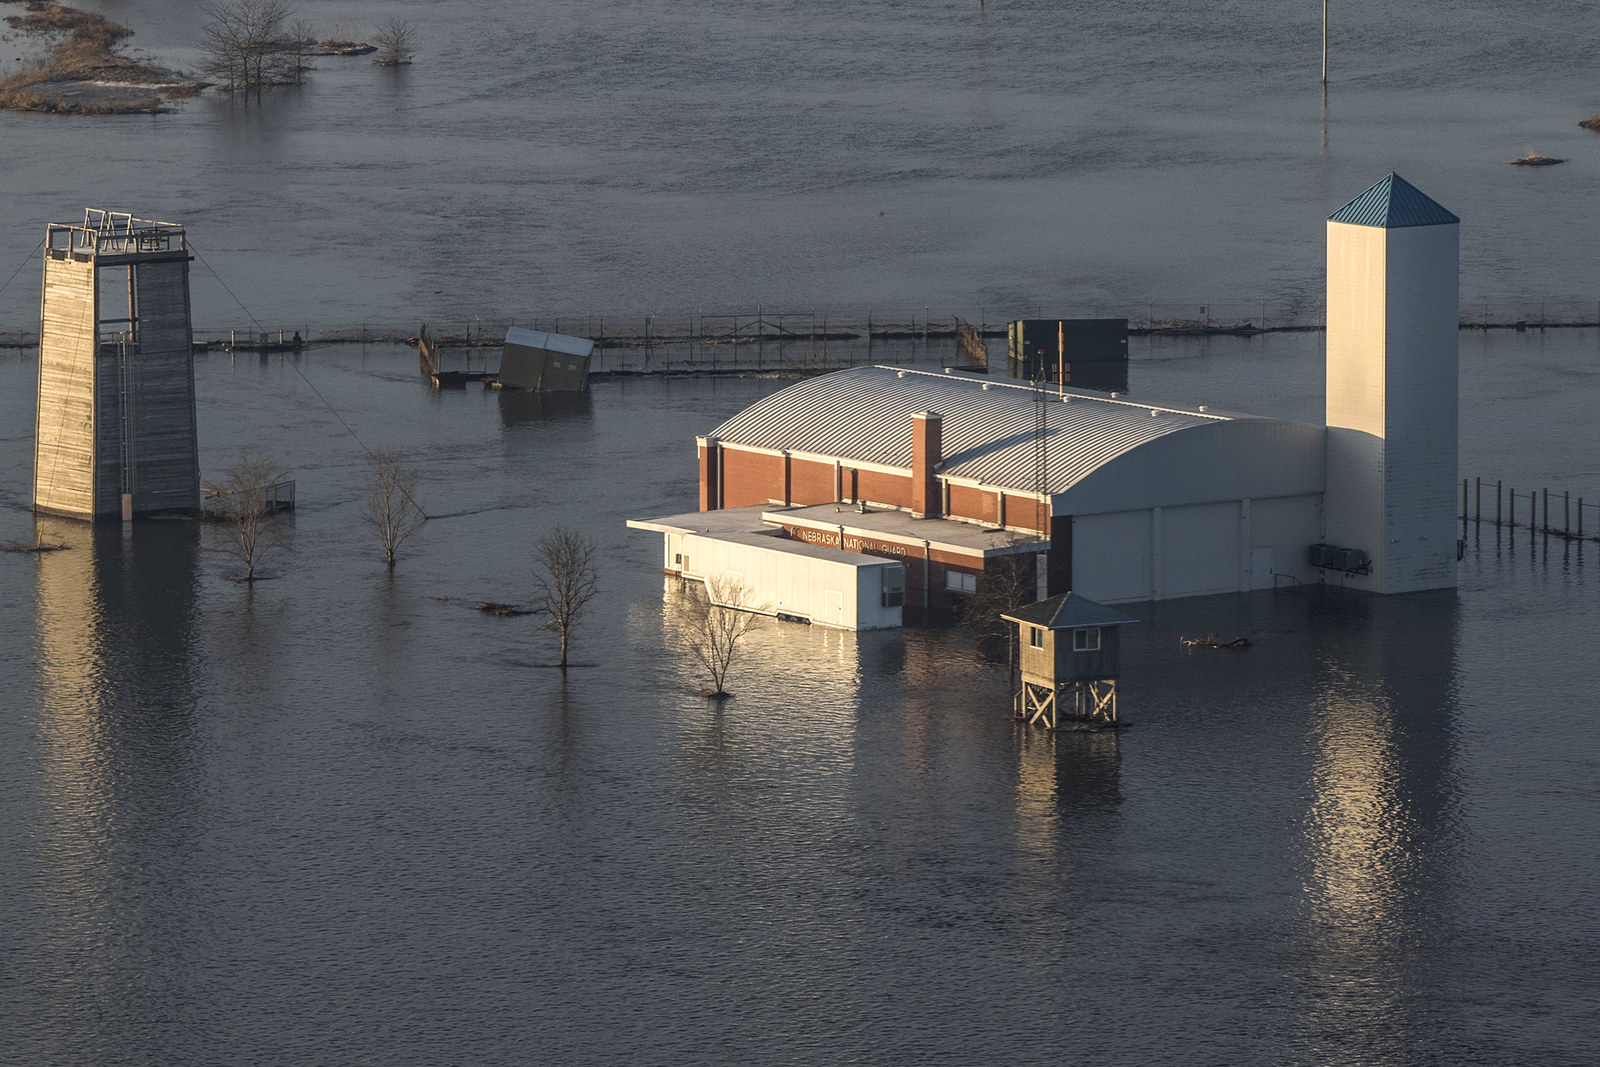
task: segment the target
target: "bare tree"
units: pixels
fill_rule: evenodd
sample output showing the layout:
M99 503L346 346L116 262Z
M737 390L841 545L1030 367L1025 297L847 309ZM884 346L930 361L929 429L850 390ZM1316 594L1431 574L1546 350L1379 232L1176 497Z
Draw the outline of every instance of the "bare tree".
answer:
M381 66L394 66L409 63L414 55L415 28L406 19L392 18L382 24L372 39L378 50L373 62Z
M206 73L218 78L228 92L242 92L247 105L252 90L259 100L263 88L285 79L283 57L291 48L282 36L291 11L277 0L213 0L201 9L211 20L201 27L205 40L205 58L202 66Z
M595 560L597 548L593 541L566 527L557 527L538 541L535 548L535 609L549 616L540 628L557 633L560 641L560 666L564 671L568 665L569 637L583 616L587 603L598 593L598 572Z
M364 515L377 535L383 548L387 566L392 571L395 565L397 550L428 518L415 498L416 478L403 466L402 453L398 449L380 450L372 455L372 466Z
M761 620L748 600L748 593L741 579L725 575L708 580L704 598L696 596L687 613L684 640L689 650L710 676L711 688L706 695L721 700L730 695L725 688L725 680L734 660L740 640Z
M1023 553L1017 553L1001 557L985 570L974 593L966 597L961 607L961 624L982 641L997 641L1003 634L1007 641L1007 665L1014 672L1016 661L1016 627L1004 621L1001 617L1037 600L1037 567L1043 563L1043 556Z
M294 86L304 84L304 72L309 68L307 60L311 52L315 48L317 39L315 26L301 18L289 25L285 42L288 47L288 76Z
M207 485L207 490L214 500L215 512L228 531L226 548L244 563L246 570L243 580L250 583L256 580L256 568L263 555L281 542L282 528L278 519L275 489L284 479L284 471L270 461L246 452L227 470L221 482Z

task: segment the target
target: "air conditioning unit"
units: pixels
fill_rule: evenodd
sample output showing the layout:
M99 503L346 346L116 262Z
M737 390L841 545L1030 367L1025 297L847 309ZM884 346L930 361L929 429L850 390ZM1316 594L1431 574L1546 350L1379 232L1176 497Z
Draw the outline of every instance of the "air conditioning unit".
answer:
M1323 543L1310 545L1308 556L1308 561L1311 566L1321 568L1333 567L1332 556L1337 550L1333 546Z
M1368 553L1359 549L1334 549L1332 567L1350 573L1360 571L1368 567L1370 560Z

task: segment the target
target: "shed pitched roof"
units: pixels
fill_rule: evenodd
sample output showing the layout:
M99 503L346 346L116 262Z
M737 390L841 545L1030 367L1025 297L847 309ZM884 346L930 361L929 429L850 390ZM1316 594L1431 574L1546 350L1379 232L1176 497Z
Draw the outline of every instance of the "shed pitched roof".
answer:
M545 350L580 357L589 357L594 347L594 342L590 339L512 326L508 328L505 343L529 348Z
M1328 217L1329 221L1389 229L1459 223L1459 218L1395 173L1391 173Z
M1113 626L1134 623L1138 620L1115 611L1081 595L1069 592L1002 614L1005 619L1054 630L1089 627Z
M969 375L875 366L854 368L808 379L771 395L717 426L711 435L726 443L815 454L909 470L912 462L911 416L929 410L942 413L943 475L1030 493L1035 489L1037 404L1032 386ZM1051 390L1046 398L1046 492L1061 493L1113 459L1159 437L1248 416L1203 413L1067 390L1065 403Z

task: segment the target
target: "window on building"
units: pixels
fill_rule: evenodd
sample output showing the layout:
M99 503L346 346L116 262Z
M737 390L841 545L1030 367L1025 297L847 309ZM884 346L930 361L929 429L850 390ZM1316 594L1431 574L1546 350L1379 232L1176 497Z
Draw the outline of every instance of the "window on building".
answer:
M683 565L683 557L682 553L676 553L674 557L674 566L681 569Z
M1044 648L1044 630L1040 627L1030 627L1030 634L1029 636L1030 646L1034 648Z
M1073 637L1073 647L1075 652L1096 651L1101 648L1101 633L1099 628L1075 629Z
M904 603L905 575L903 567L882 567L882 607L903 607Z
M945 577L945 586L948 591L962 593L972 593L976 591L976 575L969 573L953 570L947 570Z

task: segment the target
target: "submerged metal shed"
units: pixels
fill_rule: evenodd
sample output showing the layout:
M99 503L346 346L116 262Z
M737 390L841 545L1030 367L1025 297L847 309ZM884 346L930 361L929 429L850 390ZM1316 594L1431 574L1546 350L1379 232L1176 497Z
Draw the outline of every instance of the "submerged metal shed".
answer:
M594 342L588 339L512 326L507 330L498 382L502 387L542 391L572 392L585 390Z

